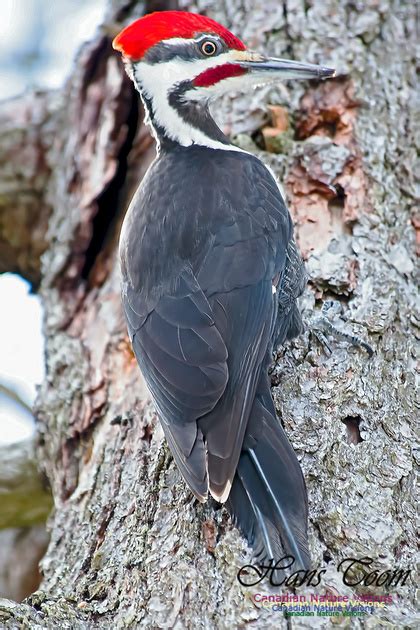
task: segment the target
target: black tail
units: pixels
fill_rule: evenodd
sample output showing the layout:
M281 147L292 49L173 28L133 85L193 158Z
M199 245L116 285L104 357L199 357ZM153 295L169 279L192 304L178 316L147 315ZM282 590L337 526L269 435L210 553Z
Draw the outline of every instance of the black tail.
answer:
M307 522L308 512L305 482L296 456L276 415L267 382L265 394L257 394L252 408L242 451L230 494L226 504L235 524L243 534L252 548L258 561L280 560L285 554L294 556L295 560L292 570L309 569L310 563L307 536Z

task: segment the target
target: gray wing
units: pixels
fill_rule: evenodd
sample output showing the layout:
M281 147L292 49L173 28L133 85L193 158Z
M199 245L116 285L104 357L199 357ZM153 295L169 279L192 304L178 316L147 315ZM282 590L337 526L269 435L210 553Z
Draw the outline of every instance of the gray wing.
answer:
M123 301L134 350L142 372L152 394L162 425L175 459L187 483L198 498L204 500L209 489L218 500L226 500L234 477L261 368L270 347L277 307L272 290L273 278L284 271L287 247L292 233L290 218L275 182L262 163L250 157L250 170L239 161L240 155L223 156L223 169L216 160L208 163L215 173L207 172L207 177L214 180L211 203L198 189L194 190L198 210L197 234L201 239L198 253L194 253L195 233L190 217L184 218L185 213L165 215L167 230L174 215L179 222L171 227L172 238L181 237L191 252L173 284L148 276L144 283L165 288L150 301L144 288L134 288L128 280L139 272L127 267ZM182 207L183 199L176 199L176 194L186 194L186 188L171 188L173 209ZM219 216L207 218L206 207L219 208ZM161 222L147 223L147 230L160 229ZM171 243L171 252L178 251L176 242ZM158 233L149 242L160 242ZM131 254L125 263L129 265L134 258ZM166 173L160 171L160 183ZM136 243L128 244L134 251ZM237 178L232 186L232 174ZM179 249L185 252L185 244Z
M217 405L201 422L205 428L207 443L209 484L212 496L221 502L225 502L228 497L238 463L247 426L262 366L266 358L272 332L275 310L271 279L264 278L255 284L215 296L211 302L228 349L228 359L229 379L224 393ZM228 314L227 328L222 328L223 312Z
M303 329L302 319L298 308L297 301L304 291L307 281L307 275L303 261L298 251L294 240L292 239L289 243L286 254L286 261L283 271L280 275L277 289L278 307L275 328L273 332L273 346L275 348L283 344L287 339L291 339L301 333Z
M208 490L207 467L203 436L195 420L213 409L225 389L228 378L227 349L218 329L210 306L190 269L185 269L176 282L176 289L171 295L161 297L153 310L145 316L141 311L141 304L135 305L139 294L127 284L123 293L123 303L134 351L141 370L152 395L164 432L178 466L191 489L200 500L205 500Z

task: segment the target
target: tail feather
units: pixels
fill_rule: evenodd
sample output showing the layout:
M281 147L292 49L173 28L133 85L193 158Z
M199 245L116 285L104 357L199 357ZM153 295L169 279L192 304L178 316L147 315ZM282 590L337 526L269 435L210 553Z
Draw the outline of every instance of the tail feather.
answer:
M257 396L254 402L240 459L227 505L235 523L247 539L258 561L279 560L286 553L292 555L295 559L293 570L309 568L310 564L307 536L307 495L303 476L295 454L278 420L275 416L270 394L267 396Z
M272 558L280 559L282 555L282 548L281 539L278 531L271 521L263 516L271 511L264 488L259 477L255 476L252 463L245 453L232 488L234 492L237 487L242 488L246 500L241 501L240 508L235 495L229 497L230 501L230 506L234 505L237 509L233 509L234 522L247 538L257 560L262 562ZM253 494L257 494L259 498L258 503L254 501ZM252 488L252 495L249 488Z
M226 506L230 512L233 522L242 532L246 537L249 544L252 548L255 556L257 560L262 560L266 554L266 547L263 534L259 535L258 522L258 516L254 512L254 508L250 498L238 474L235 477ZM265 531L262 527L261 532Z

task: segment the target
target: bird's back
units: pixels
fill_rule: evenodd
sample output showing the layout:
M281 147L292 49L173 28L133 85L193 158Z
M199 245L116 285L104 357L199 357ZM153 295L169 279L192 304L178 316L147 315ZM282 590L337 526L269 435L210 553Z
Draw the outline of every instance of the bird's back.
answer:
M120 244L123 303L135 354L151 392L167 439L181 472L192 490L200 500L205 500L208 490L218 501L225 502L230 495L228 506L239 527L264 557L281 548L279 531L283 531L287 549L298 556L301 567L307 564L306 535L306 497L303 479L298 463L275 415L266 373L274 340L281 342L299 332L300 322L296 299L303 286L303 267L294 245L291 219L274 178L259 159L247 153L233 150L210 150L203 147L177 147L161 153L149 170L131 205L123 227ZM280 461L265 470L278 498L285 494L285 486L278 482L276 470L293 485L299 499L291 498L287 489L280 512L262 481L261 472L276 453ZM268 527L274 528L267 539L260 535ZM252 516L253 505L258 511Z
M126 216L120 239L120 255L123 279L143 295L145 309L151 308L159 296L170 290L178 272L189 263L197 275L206 263L213 278L207 280L206 294L252 283L258 276L274 274L276 268L283 269L286 249L291 238L292 229L290 216L273 177L259 159L245 152L222 150L217 151L199 146L186 148L177 146L173 150L161 152L150 168L133 199ZM218 253L232 248L230 269L217 269ZM257 259L251 257L252 248L256 249Z

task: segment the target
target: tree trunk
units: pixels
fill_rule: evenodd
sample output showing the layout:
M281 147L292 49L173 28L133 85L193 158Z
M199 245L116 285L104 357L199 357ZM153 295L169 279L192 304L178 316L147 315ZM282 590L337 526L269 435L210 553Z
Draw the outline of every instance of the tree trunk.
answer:
M247 588L239 584L236 573L252 556L224 509L198 504L185 486L167 448L130 347L120 305L117 245L120 226L131 196L153 158L154 148L138 99L110 42L118 29L147 10L174 8L174 2L132 2L113 0L102 33L83 50L63 94L36 96L43 116L26 117L25 151L11 130L23 130L16 103L2 107L10 132L8 143L0 139L1 167L11 183L1 198L2 269L18 270L39 285L45 311L47 374L37 402L39 464L52 486L55 508L49 522L51 540L42 564L42 588L20 605L4 599L0 607L0 626L8 628L146 628L327 627L331 622L324 617L288 619L251 599L252 594L270 591L266 583ZM414 342L420 323L414 309L415 239L420 220L414 216L415 198L414 60L415 4L406 0L369 0L365 2L318 0L184 2L178 7L204 12L229 27L252 47L277 55L333 66L339 71L337 79L322 83L287 84L224 99L215 109L219 121L238 143L260 154L282 180L312 280L303 300L308 332L278 351L272 374L273 390L279 414L301 463L308 487L310 516L309 537L314 566L327 569L319 586L298 588L299 595L331 591L343 595L391 593L393 602L364 617L340 618L343 625L356 628L391 623L398 627L414 625L413 576L397 586L346 586L337 567L343 558L373 558L370 570L411 569L415 544L414 515ZM330 336L331 355L327 354L310 330L319 327L321 301L331 297L342 303L346 330L367 340L374 349L374 357ZM34 165L32 150L37 152L37 170L24 169L26 163ZM36 107L25 100L19 107L33 113ZM20 165L22 186L13 181ZM22 210L17 218L13 211L19 199Z

